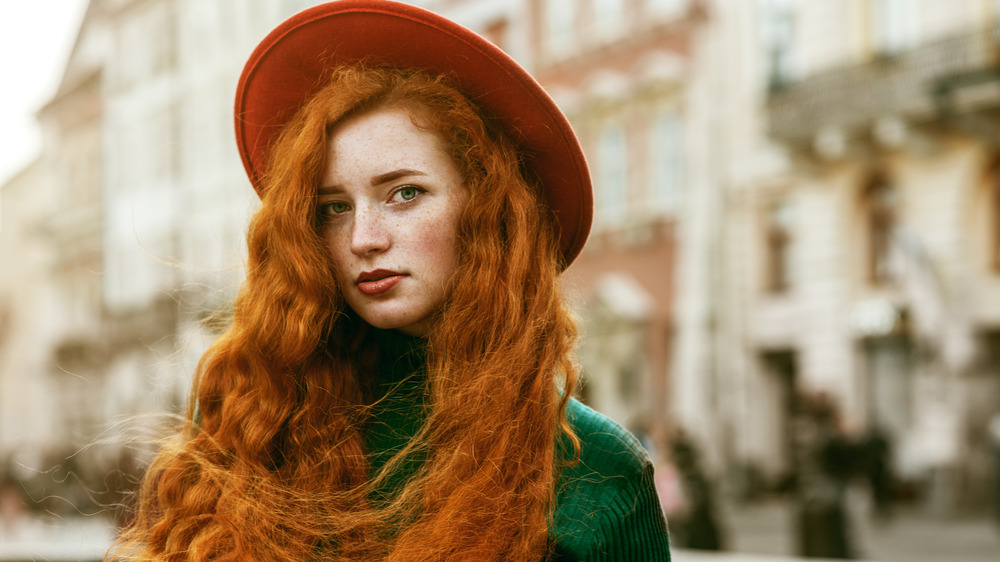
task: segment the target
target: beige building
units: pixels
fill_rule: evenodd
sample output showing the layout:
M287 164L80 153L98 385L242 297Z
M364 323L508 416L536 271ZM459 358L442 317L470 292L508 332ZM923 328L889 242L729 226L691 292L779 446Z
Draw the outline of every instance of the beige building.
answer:
M103 374L93 370L104 358L105 348L96 336L101 327L100 281L103 264L101 242L101 118L100 65L100 32L79 34L68 69L54 97L37 113L44 145L37 161L3 187L3 218L0 233L4 267L0 302L7 302L6 337L0 339L0 375L4 422L0 427L0 455L35 468L42 457L58 449L67 449L90 432L103 415Z
M0 236L4 267L0 271L0 412L0 461L9 459L38 472L82 449L77 461L99 470L124 440L149 437L140 427L152 420L144 414L180 411L195 364L210 336L199 321L228 302L242 276L243 236L256 199L247 182L232 139L231 107L237 78L246 56L268 29L308 2L246 2L146 0L93 0L89 3L56 95L38 113L44 140L39 160L3 186L3 221Z
M892 437L894 469L937 509L986 501L991 480L986 421L1000 409L1000 191L998 177L1000 82L995 75L997 3L984 0L945 2L910 0L815 0L808 2L762 1L759 23L769 77L764 115L775 150L772 165L745 176L727 193L723 292L731 303L720 341L733 394L724 421L734 437L725 454L774 480L790 468L791 415L796 392L827 392L841 407L843 429L859 436L877 427Z
M4 184L0 193L4 203L0 209L0 260L4 264L0 271L0 441L4 446L3 456L9 456L11 452L51 438L54 422L44 408L34 407L52 393L47 380L36 375L46 368L50 360L49 354L58 335L48 323L59 314L54 304L43 308L42 304L53 291L50 274L52 253L37 237L42 216L49 212L52 198L39 189L43 169L37 161ZM23 461L39 460L37 455L32 455Z
M696 371L701 358L678 338L688 324L676 296L689 287L677 270L695 266L701 253L679 248L679 240L698 238L708 219L705 197L706 168L700 161L706 149L701 131L710 117L697 93L704 82L702 38L708 20L700 2L651 0L603 2L573 2L558 0L534 0L527 2L532 49L529 68L569 117L588 157L595 190L595 218L591 237L582 254L564 275L564 283L584 321L579 356L583 377L582 395L586 401L631 429L661 437L677 421L670 400L693 406L699 400L689 388L676 385L677 364Z

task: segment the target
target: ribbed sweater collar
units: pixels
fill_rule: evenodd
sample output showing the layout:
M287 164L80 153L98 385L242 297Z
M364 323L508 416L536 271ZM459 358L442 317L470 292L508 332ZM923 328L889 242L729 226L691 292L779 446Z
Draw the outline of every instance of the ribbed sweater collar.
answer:
M427 342L426 338L410 336L395 330L381 330L375 329L372 336L379 349L379 357L376 378L379 387L397 383L415 374L422 373L426 357L426 350Z

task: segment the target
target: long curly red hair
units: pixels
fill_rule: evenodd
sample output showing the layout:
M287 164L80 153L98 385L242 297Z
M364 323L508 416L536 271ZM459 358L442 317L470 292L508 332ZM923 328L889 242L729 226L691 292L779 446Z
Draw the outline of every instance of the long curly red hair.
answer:
M556 450L561 434L576 442L565 418L566 403L577 381L570 355L577 329L561 297L557 278L561 268L555 224L512 141L444 77L394 69L353 66L332 70L325 86L302 107L274 145L260 210L254 216L248 233L248 274L235 303L232 324L200 360L184 430L164 444L145 474L133 522L108 554L108 559L173 560L538 560L545 556L559 462ZM361 434L373 402L372 379L378 352L363 323L347 309L336 286L316 210L316 188L326 163L326 146L331 130L346 117L384 107L406 107L417 125L438 133L464 177L470 200L459 223L459 264L438 322L427 337L428 419L416 438L376 474L372 474ZM372 504L370 494L408 455L427 459L391 502Z

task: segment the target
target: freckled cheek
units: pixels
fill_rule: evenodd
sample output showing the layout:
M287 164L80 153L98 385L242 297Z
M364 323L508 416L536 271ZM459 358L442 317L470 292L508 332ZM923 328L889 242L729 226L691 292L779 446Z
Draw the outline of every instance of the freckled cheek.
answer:
M457 248L458 242L454 224L447 220L438 220L429 223L420 229L420 234L414 238L412 248L419 255L424 256L428 267L437 275L450 277L457 265Z
M345 270L334 269L334 280L341 292L345 292L350 287L354 284L349 272Z

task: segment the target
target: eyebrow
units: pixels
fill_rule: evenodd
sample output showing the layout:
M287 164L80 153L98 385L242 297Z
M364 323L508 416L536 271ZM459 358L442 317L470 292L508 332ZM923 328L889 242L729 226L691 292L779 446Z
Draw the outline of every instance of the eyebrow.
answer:
M411 176L425 176L428 174L418 170L406 168L402 168L374 176L370 180L370 186L376 186L391 182L404 177ZM332 194L341 191L340 186L320 186L317 190L319 194Z
M426 173L418 170L403 168L375 176L371 178L370 182L372 186L381 185L404 177L416 175L421 176L427 175Z

